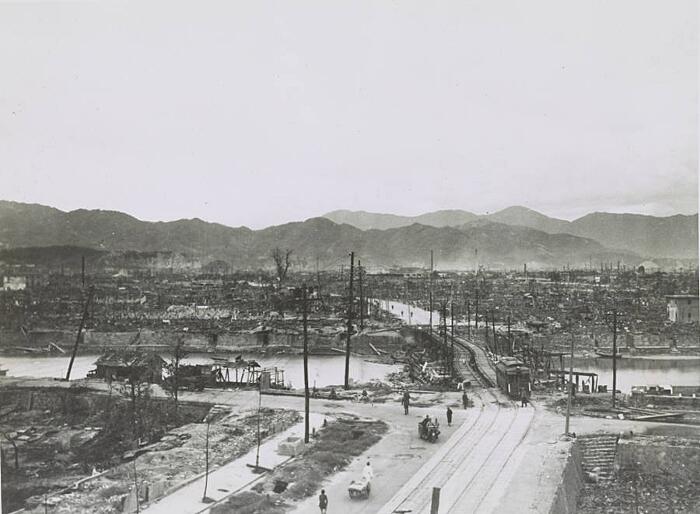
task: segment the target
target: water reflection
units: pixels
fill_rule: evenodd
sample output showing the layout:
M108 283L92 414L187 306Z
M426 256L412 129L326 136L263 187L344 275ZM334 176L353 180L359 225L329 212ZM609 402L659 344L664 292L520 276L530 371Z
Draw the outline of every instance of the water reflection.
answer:
M8 371L7 376L26 376L40 378L64 378L70 358L69 356L51 357L17 356L0 358L0 366ZM343 355L336 356L309 356L309 383L318 387L343 384L345 360ZM284 355L260 356L243 354L243 359L254 359L263 367L277 367L284 370L286 383L291 382L293 387L298 388L303 387L303 361L300 355ZM350 378L357 382L367 382L374 379L382 379L389 373L400 370L400 366L368 362L360 357L350 356ZM72 379L85 378L90 370L94 369L94 363L100 356L92 355L82 355L76 357L71 374ZM192 363L214 363L209 354L192 354L184 361ZM167 355L162 356L167 359Z

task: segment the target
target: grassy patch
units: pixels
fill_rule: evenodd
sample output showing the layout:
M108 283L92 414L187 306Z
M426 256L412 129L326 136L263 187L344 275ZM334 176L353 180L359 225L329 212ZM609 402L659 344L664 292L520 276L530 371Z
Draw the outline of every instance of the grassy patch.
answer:
M277 514L280 507L274 500L282 501L286 499L299 500L313 495L319 490L324 479L346 467L351 461L379 441L389 427L382 421L368 421L355 418L349 419L344 418L331 423L319 431L317 439L307 447L302 456L278 468L263 482L256 485L255 492L248 492L231 497L227 502L213 509L214 514L236 513ZM262 501L266 499L271 502L268 508L263 502L253 510L242 510L236 504L244 494L251 503L253 497ZM286 482L287 488L278 494L274 492L275 486Z
M213 509L213 513L260 514L282 514L285 512L283 503L278 500L274 500L268 495L263 495L252 492L244 492L230 498L225 504L217 506Z

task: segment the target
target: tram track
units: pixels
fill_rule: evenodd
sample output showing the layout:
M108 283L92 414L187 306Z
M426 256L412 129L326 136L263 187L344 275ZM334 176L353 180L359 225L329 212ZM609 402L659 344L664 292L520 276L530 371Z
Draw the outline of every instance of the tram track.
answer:
M533 409L521 409L511 400L503 399L493 388L495 380L491 378L493 372L487 357L482 350L472 343L455 338L454 344L469 356L470 367L482 387L472 392L479 404L479 414L462 430L456 432L439 452L380 510L380 514L403 513L429 513L433 487L441 487L441 512L460 514L467 512L481 512L486 500L496 491L495 487L515 452L529 432L534 414Z
M445 481L449 478L448 471L456 466L455 461L459 454L459 447L465 435L473 431L484 423L485 410L486 404L480 400L479 413L470 420L466 421L440 449L420 469L383 507L378 514L390 514L396 512L415 512L414 506L424 504L429 501L429 496L432 489L430 484L434 483L437 477L443 477Z
M450 485L446 484L444 497L450 503L445 513L460 514L466 512L482 512L481 507L484 502L496 485L500 483L498 479L509 463L513 455L527 435L532 423L533 413L531 409L525 410L515 407L511 409L500 409L512 413L506 429L502 431L496 442L490 446L490 450L476 470L472 471L472 476L466 483L462 482L463 476L458 472L454 474L457 492L457 496L453 501L449 498L455 494L449 490ZM507 440L510 435L512 441ZM497 454L503 452L502 456Z

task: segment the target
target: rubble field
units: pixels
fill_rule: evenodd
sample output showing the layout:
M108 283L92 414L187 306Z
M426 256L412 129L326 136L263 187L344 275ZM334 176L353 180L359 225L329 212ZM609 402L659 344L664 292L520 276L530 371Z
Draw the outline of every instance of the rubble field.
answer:
M700 511L700 492L697 487L697 476L689 474L684 477L674 477L664 474L648 474L631 471L623 471L618 474L616 481L606 485L594 484L587 484L583 489L579 498L577 513L582 514L615 514L696 513Z
M697 486L700 458L700 441L696 435L692 437L634 435L618 440L612 481L588 480L580 494L578 501L578 512L582 514L610 514L695 513L700 512L700 490Z
M73 387L52 389L38 388L0 389L0 435L2 439L2 484L3 512L12 512L23 507L27 513L72 513L76 512L121 513L158 498L204 471L207 424L204 420L209 419L209 467L217 466L245 454L257 443L258 410L231 413L230 407L196 402L179 402L176 410L172 399L141 398L135 424L130 417L132 404L119 393L106 394ZM300 416L297 411L263 408L260 412L260 435L264 438L299 421ZM133 427L138 426L141 437L135 443Z
M207 435L207 423L199 422L184 425L170 431L157 442L140 449L136 457L115 467L83 484L72 492L57 497L51 511L58 514L78 512L109 513L129 512L159 498L205 471L205 451ZM227 407L214 406L209 415L209 461L210 469L244 455L257 443L258 410L232 413ZM260 412L260 430L262 439L297 422L300 418L299 412L264 408ZM44 506L38 505L32 512L41 513Z
M0 434L2 438L2 506L4 512L11 512L23 507L31 497L43 503L50 495L72 487L77 482L121 462L123 455L134 447L133 424L129 415L130 405L119 393L100 394L79 387L49 389L33 388L3 389L0 393ZM182 409L179 416L175 416L167 402L162 400L149 401L147 412L137 418L142 430L143 441L156 440L170 429L199 418L209 410L209 404Z

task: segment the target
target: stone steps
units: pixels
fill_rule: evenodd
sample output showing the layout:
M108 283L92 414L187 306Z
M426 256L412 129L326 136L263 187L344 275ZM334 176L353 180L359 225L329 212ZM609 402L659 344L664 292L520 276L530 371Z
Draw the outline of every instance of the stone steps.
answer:
M609 482L613 481L615 477L614 464L617 445L617 437L608 435L600 435L598 436L584 436L579 438L579 442L582 454L582 468L587 481L592 482Z

